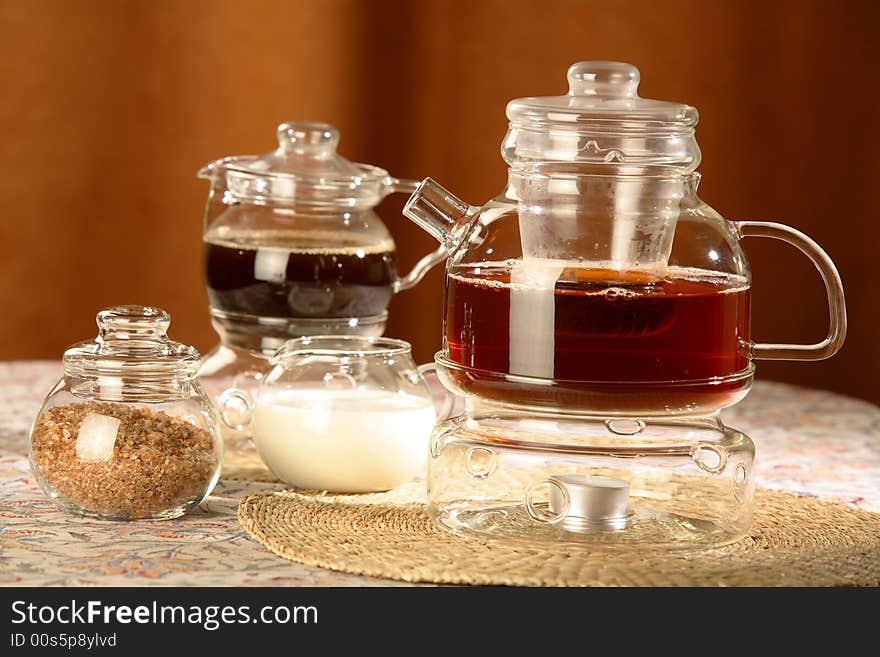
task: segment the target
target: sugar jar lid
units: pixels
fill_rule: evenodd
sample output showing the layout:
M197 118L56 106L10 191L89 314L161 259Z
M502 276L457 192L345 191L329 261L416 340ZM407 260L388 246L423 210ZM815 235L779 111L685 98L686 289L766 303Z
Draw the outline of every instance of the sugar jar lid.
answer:
M586 61L573 64L568 71L569 92L563 96L515 98L506 106L510 127L502 149L503 158L513 167L538 168L555 163L606 165L628 172L639 172L650 167L670 167L692 172L699 165L700 153L694 134L699 112L688 104L642 98L638 94L640 71L630 64L606 61Z
M227 193L238 199L260 202L355 205L376 205L383 196L383 187L389 179L388 171L375 166L351 162L337 153L340 133L333 125L319 122L284 122L277 127L278 148L259 156L250 155L225 157L208 164L199 171L199 177L225 181Z
M66 350L62 358L65 374L69 376L104 377L126 376L135 379L154 380L158 381L170 378L193 378L197 372L200 356L195 348L172 341L166 335L170 322L170 315L161 309L136 305L110 307L101 311L95 317L100 332L94 341L76 344Z

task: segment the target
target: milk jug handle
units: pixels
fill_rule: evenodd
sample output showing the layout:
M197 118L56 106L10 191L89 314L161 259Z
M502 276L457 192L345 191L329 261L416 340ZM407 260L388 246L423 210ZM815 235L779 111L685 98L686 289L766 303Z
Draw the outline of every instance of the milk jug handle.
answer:
M253 402L251 396L245 391L235 388L229 388L218 397L216 406L219 417L229 428L238 431L244 431L251 422L253 414Z
M421 258L406 275L397 279L394 283L394 293L412 288L421 281L429 270L447 259L448 251L446 247L442 245L434 251ZM420 183L416 181L387 177L384 182L384 186L388 194L393 193L402 193L411 194L419 188Z
M758 221L734 221L740 238L751 237L766 237L781 240L797 248L811 260L821 275L826 288L830 319L828 334L825 340L812 344L751 343L751 357L755 359L778 360L820 360L833 356L841 347L846 336L847 321L844 292L841 279L837 269L830 257L816 242L802 232L781 223Z

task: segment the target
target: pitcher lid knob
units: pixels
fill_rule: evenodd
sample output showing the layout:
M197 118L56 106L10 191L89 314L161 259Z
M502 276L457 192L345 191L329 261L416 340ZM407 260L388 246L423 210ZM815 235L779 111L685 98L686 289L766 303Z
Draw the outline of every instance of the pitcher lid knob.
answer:
M330 124L319 122L284 122L277 127L277 134L280 150L285 153L308 154L320 157L335 154L339 142L340 136L339 130Z

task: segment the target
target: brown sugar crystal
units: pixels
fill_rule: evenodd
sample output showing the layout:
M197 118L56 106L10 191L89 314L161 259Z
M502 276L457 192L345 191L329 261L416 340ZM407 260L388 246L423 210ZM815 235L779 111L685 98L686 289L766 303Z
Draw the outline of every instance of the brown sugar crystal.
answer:
M68 507L72 505L88 513L111 517L132 519L153 517L186 504L200 501L218 467L218 458L210 431L162 412L115 403L89 402L51 407L39 417L32 435L32 459L39 477ZM92 414L119 420L111 455L107 453L106 460L87 460L77 455L77 440L82 422Z

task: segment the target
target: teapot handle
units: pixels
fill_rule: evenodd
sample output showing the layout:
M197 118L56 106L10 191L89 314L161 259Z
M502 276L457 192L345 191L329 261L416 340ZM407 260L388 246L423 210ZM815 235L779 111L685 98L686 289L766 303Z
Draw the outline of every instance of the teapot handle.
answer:
M406 275L397 279L394 284L394 293L412 288L421 281L429 270L447 259L449 250L442 244L434 251L421 258ZM387 177L383 184L388 194L395 193L401 193L412 194L421 184L417 181Z
M781 240L797 248L811 260L821 275L826 288L830 319L828 335L824 340L813 344L796 344L752 343L751 348L751 357L755 359L778 360L820 360L833 356L841 347L846 336L847 321L844 292L840 276L836 267L826 252L813 240L802 232L781 223L758 221L734 221L739 237L766 237Z

